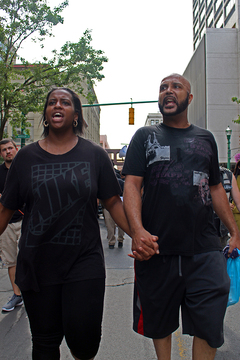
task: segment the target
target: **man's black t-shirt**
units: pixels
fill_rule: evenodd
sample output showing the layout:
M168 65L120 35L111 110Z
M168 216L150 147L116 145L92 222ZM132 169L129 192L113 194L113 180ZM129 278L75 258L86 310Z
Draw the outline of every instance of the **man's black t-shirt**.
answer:
M159 236L159 249L161 254L170 255L184 255L189 256L199 253L222 249L214 225L212 203L209 186L215 185L220 182L217 148L213 135L208 131L192 125L184 129L173 128L162 124L157 126L145 127L138 130L131 141L127 153L123 170L124 175L132 175L144 177L144 190L142 202L142 219L144 228L154 235Z
M25 203L25 213L22 228L22 235L19 242L19 250L16 275L16 282L21 290L39 290L39 285L49 285L93 278L100 278L105 276L104 260L97 215L97 198L106 199L121 193L112 165L107 153L99 146L83 138L79 138L77 145L64 155L53 155L43 150L37 142L25 147L18 152L10 168L5 189L1 199L2 204L8 209L17 209Z

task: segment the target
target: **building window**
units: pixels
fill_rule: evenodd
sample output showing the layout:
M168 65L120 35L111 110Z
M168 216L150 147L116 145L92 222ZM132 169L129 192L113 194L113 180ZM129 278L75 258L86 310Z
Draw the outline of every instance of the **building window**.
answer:
M225 7L225 18L227 17L233 8L235 4L235 0L229 0Z
M204 9L205 11L204 6L201 11L199 17L200 21L200 25L201 24L204 18L205 13L204 11Z
M204 25L200 32L199 37L200 35L200 38L201 40L205 31L205 27Z
M196 35L198 31L199 25L198 20L194 26L194 37Z
M206 0L206 7L207 9L210 4L212 0Z
M212 27L213 23L213 10L211 10L211 11L207 18L207 27Z
M195 20L198 14L198 2L193 12L193 19Z
M221 14L217 21L216 22L215 27L218 28L222 28L223 26L223 13L221 13Z
M217 12L220 6L221 4L222 6L222 0L216 0L214 4L214 8L215 14Z

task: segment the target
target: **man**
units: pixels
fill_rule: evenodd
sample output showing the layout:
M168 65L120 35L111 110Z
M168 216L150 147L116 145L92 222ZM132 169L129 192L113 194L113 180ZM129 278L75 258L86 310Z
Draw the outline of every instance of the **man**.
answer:
M132 235L132 258L148 261L135 261L136 276L134 295L134 330L143 335L152 338L158 359L171 360L171 334L179 327L179 309L181 305L183 333L194 336L192 356L194 360L211 360L215 358L216 348L223 344L223 321L228 300L229 284L225 260L221 251L221 246L213 222L213 205L216 212L228 228L232 237L230 241L230 252L236 247L240 248L240 240L239 233L230 208L226 194L220 181L217 147L212 134L208 131L189 124L187 116L188 107L193 98L189 82L183 77L177 74L172 74L161 81L159 97L159 107L163 117L163 124L139 129L129 145L123 170L125 176L124 204ZM152 255L154 247L151 234L158 236L159 254ZM144 191L141 199L142 184ZM145 249L148 244L149 251Z
M15 278L16 266L18 247L18 241L20 237L23 212L18 211L14 213L14 214L9 224L6 229L0 237L2 250L1 254L3 263L8 269L8 273L10 280L14 293L10 300L2 307L2 311L12 311L15 307L23 304L20 290L15 283ZM11 139L4 139L0 141L0 153L4 161L4 162L0 167L0 195L2 194L4 187L8 171L12 162L14 158L17 153L17 148L15 142Z

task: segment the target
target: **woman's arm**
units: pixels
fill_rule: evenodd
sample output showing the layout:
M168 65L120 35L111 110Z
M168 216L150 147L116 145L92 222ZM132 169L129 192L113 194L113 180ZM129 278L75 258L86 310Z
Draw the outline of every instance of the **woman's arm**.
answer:
M126 216L123 207L123 203L118 195L112 197L108 199L102 200L104 206L110 213L112 217L119 227L130 236L132 236ZM154 243L158 240L156 236L152 236L148 233L150 240L146 236L142 238L138 247L132 247L133 251L133 255L129 253L129 256L135 259L140 261L149 259L153 255L158 251L158 243Z
M102 202L104 207L109 211L116 224L125 232L131 237L130 230L125 214L123 209L123 205L119 195L117 195L110 198L102 200L100 201Z
M240 192L238 188L237 182L235 177L233 174L232 179L232 184L231 195L238 210L240 213Z
M15 211L16 210L11 210L7 208L5 208L0 202L0 236L3 233L12 217Z

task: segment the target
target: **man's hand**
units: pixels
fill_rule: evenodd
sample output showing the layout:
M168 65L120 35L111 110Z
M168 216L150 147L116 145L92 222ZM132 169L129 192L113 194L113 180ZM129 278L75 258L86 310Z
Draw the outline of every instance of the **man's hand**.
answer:
M238 232L235 236L235 234L230 238L229 243L229 254L231 254L234 249L237 248L240 250L240 235Z
M140 261L149 260L153 255L158 254L159 254L159 248L157 243L158 237L153 235L152 235L144 229L142 229L142 230L136 233L132 238L132 254L129 254L129 256L135 259Z

